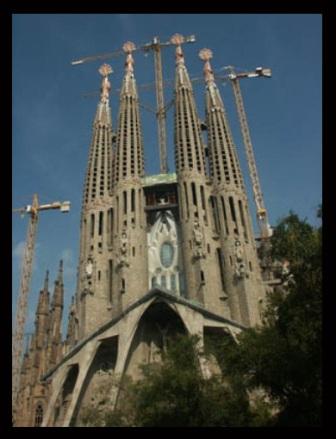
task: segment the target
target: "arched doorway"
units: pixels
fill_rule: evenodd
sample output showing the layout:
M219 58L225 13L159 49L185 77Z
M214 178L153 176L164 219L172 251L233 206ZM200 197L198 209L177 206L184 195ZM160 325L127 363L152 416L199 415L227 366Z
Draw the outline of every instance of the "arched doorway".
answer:
M141 371L139 367L142 364L146 364L160 360L160 351L165 349L169 340L178 334L187 334L186 328L180 316L165 301L159 300L149 306L140 319L139 323L130 347L124 370L124 374L130 375L133 379L137 379L141 378Z
M54 421L53 426L62 426L67 410L71 402L72 398L73 391L76 383L79 371L78 363L70 366L67 376L62 387L62 389L58 397L55 405L54 416Z
M114 336L101 341L84 381L81 389L71 421L69 426L80 426L89 410L102 410L109 405L109 399L111 391L111 387L114 383L114 371L118 353L118 336Z

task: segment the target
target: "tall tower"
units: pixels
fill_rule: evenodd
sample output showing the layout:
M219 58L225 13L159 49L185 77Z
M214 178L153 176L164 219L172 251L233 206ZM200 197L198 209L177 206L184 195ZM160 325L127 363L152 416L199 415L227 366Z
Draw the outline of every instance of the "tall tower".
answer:
M176 45L175 109L175 158L178 188L181 227L185 290L187 298L198 302L211 311L227 316L228 310L225 301L225 296L220 279L220 268L216 260L217 236L214 234L209 210L210 190L209 181L206 174L205 151L201 132L200 121L198 117L191 84L185 64L181 44L184 38L176 33L171 39L172 43Z
M110 297L111 291L109 268L108 263L112 249L112 236L111 225L113 213L112 193L113 139L111 112L109 104L109 93L111 86L107 76L113 71L109 65L103 64L98 71L102 74L101 95L93 125L93 131L83 195L80 234L80 257L78 271L76 302L76 312L78 316L79 328L75 328L79 338L84 337L87 333L96 328L110 317L111 311Z
M148 282L146 221L144 210L144 197L141 179L144 175L144 164L143 143L140 119L139 102L133 66L134 62L132 51L136 48L132 42L125 42L123 49L126 54L125 73L121 89L116 146L113 177L113 188L115 211L115 217L113 223L113 245L114 251L113 258L109 260L110 271L112 275L112 289L111 302L117 313L121 311L136 298L140 298L148 289Z
M208 136L209 161L210 175L213 186L213 204L216 231L220 237L220 244L219 256L223 269L223 278L228 296L228 300L232 319L248 326L260 323L260 306L265 294L265 288L262 281L250 216L247 197L239 164L236 148L233 141L228 122L223 102L216 84L209 60L212 58L212 52L208 49L203 49L200 53L200 58L205 61L204 74L206 85L206 120Z
M31 343L33 350L33 359L31 372L33 381L37 380L41 373L46 367L46 350L48 339L48 334L50 326L49 296L48 286L49 273L47 270L43 288L40 292L36 312L35 329L35 333Z
M54 292L52 301L51 305L50 316L50 322L48 340L48 359L49 363L48 368L52 367L60 360L62 353L62 323L64 296L63 273L63 260L60 261L58 276L55 282Z

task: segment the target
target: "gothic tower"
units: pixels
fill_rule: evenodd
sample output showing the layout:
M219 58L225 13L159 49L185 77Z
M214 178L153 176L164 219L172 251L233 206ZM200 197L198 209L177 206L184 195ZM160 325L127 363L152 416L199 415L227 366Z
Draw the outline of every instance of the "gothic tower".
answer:
M49 296L48 285L49 274L47 270L43 288L40 292L36 311L35 326L35 333L31 341L31 347L33 350L31 357L33 357L31 365L31 375L34 381L36 381L40 375L42 371L46 369L47 361L46 347L48 342L48 336L50 324Z
M55 284L53 297L51 305L50 314L50 318L48 340L48 368L52 367L61 359L62 353L62 324L63 308L64 296L63 273L63 261L61 260L60 262L58 275Z
M112 276L112 290L111 301L116 313L120 312L135 299L145 294L148 289L147 272L147 248L146 225L144 211L144 197L141 179L144 175L144 162L143 145L139 107L139 101L134 73L132 52L135 48L134 43L128 42L124 44L123 49L126 54L125 73L121 89L113 178L113 189L115 212L113 223L113 258L109 260L110 272Z
M231 314L231 318L247 326L255 325L260 322L260 306L265 294L265 288L262 281L250 216L247 197L237 154L230 130L223 102L216 84L209 60L212 56L212 52L204 48L200 53L200 58L205 61L204 74L206 85L206 121L208 137L209 162L210 174L213 186L212 206L216 232L220 237L220 247L217 251L223 271L223 279L227 293Z
M80 258L79 262L76 301L76 313L78 317L79 327L74 329L78 338L81 338L108 319L111 313L110 298L110 277L108 261L110 260L112 238L110 225L112 220L111 216L113 211L112 200L112 185L113 149L112 144L113 138L111 114L109 103L109 91L111 87L107 76L113 71L109 65L105 64L100 67L99 71L103 78L101 88L101 95L93 125L93 131L83 195L80 234Z
M201 132L200 121L198 117L191 84L185 64L181 45L183 38L177 34L170 39L176 46L175 108L175 157L178 186L180 216L181 220L182 247L186 296L190 299L198 302L208 309L228 317L228 310L225 301L225 293L220 278L220 268L216 259L217 242L218 238L215 234L210 215L210 190L209 181L206 174L205 153Z

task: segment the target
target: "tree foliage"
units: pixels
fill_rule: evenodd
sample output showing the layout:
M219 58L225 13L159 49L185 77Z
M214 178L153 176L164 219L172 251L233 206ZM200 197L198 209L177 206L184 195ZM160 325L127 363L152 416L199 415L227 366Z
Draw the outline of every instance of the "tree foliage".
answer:
M261 388L265 390L270 399L270 404L276 410L275 425L296 426L306 426L321 425L322 390L321 375L321 341L322 276L321 265L322 227L316 229L292 213L281 221L275 231L272 241L273 258L288 261L293 280L288 287L288 294L277 291L269 297L269 303L265 315L263 327L246 330L239 337L239 344L225 357L227 371L234 370L244 382L246 387L251 390Z

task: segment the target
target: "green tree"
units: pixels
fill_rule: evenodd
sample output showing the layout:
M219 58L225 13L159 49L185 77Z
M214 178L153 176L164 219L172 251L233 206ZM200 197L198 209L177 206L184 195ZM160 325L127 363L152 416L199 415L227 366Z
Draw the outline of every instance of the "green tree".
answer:
M321 312L322 294L321 290L322 278L321 264L322 228L315 228L298 218L296 214L290 212L289 216L283 219L276 228L272 240L272 252L275 259L288 261L293 280L288 286L288 294L277 291L269 297L269 303L265 313L263 327L246 330L239 337L239 343L230 349L226 346L226 354L223 368L229 373L235 373L249 390L264 389L269 397L269 405L272 410L276 409L275 424L290 426L311 426L320 424L322 399L321 384Z
M251 417L247 392L236 392L235 388L218 376L214 375L210 378L205 378L201 372L200 359L203 355L197 347L198 337L179 336L169 342L166 352L162 352L162 362L142 366L143 378L139 381L130 385L127 392L119 403L120 409L106 417L105 426L119 426L128 418L129 425L141 427L194 427L217 426L225 427L230 426L245 426L249 424ZM124 397L128 400L126 406Z

